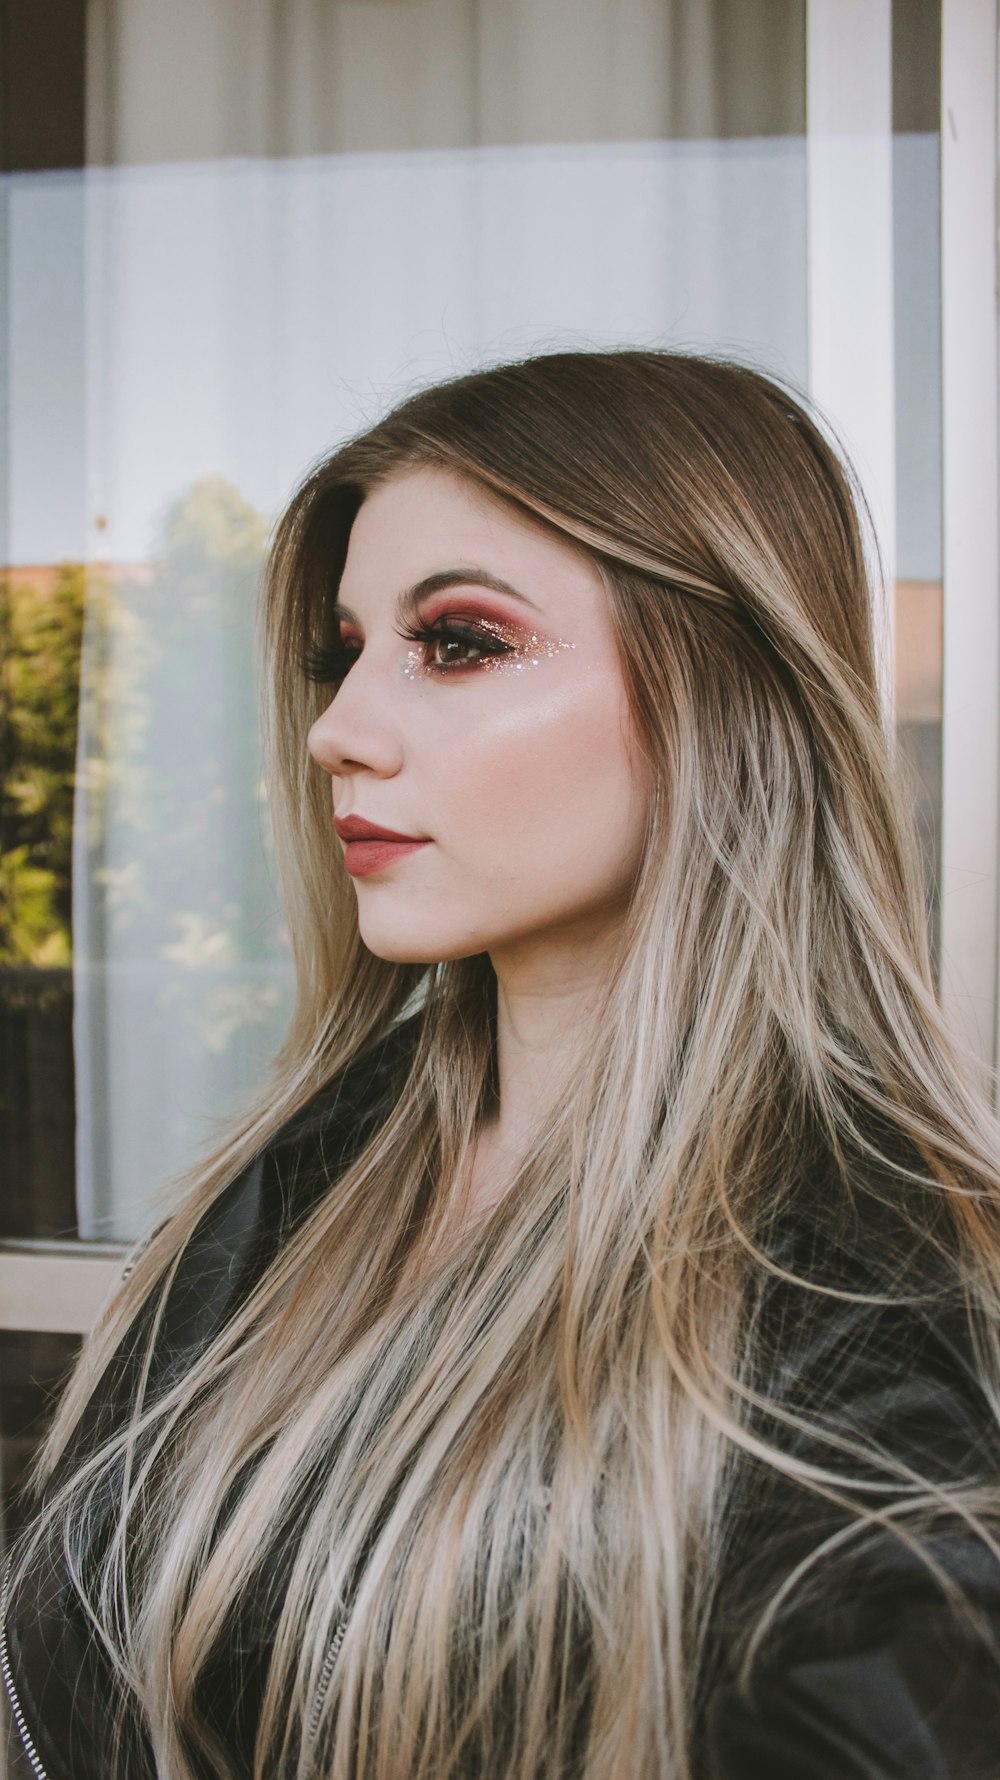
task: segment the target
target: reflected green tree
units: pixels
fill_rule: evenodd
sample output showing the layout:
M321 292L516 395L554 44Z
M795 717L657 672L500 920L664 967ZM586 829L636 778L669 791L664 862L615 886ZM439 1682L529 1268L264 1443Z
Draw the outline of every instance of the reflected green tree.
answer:
M68 1235L78 1222L84 1236L132 1235L147 1217L145 1194L178 1169L255 1084L283 1033L291 1000L291 964L276 893L260 761L254 651L255 612L267 532L267 521L223 478L206 475L165 512L149 559L142 563L9 572L0 586L0 688L0 1053L0 1163L8 1183L0 1224L3 1234Z
M86 587L83 568L70 564L29 573L11 570L0 575L0 1179L0 1231L5 1237L72 1236L75 1227L74 1176L75 1081L72 1041L71 892L75 767L80 668Z
M0 720L3 765L0 774L0 965L64 966L70 961L71 866L80 661L86 597L86 576L81 566L69 564L32 582L6 575L3 588L2 685Z

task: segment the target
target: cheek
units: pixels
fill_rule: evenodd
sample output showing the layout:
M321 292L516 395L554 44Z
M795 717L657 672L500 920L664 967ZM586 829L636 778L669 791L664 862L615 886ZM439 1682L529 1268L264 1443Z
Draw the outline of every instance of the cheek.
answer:
M522 877L527 862L532 878L554 874L569 882L604 883L631 868L642 834L644 798L629 744L629 712L621 686L585 684L553 691L495 714L480 712L451 758L441 828L470 852L469 864L479 863L480 848L492 874Z

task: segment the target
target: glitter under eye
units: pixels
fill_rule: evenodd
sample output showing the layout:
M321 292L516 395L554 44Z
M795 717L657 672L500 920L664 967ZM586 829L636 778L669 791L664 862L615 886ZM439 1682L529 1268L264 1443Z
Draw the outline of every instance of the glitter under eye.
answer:
M425 662L421 648L410 648L401 666L403 675L410 679L432 675L443 679L467 667L475 672L488 671L520 672L539 666L542 660L551 658L564 649L574 649L576 645L563 639L551 639L534 632L526 634L479 621L484 636L502 642L505 646L502 653L485 652L470 664L458 663L453 668ZM474 647L474 638L469 632L440 632L439 636L454 635L456 639Z

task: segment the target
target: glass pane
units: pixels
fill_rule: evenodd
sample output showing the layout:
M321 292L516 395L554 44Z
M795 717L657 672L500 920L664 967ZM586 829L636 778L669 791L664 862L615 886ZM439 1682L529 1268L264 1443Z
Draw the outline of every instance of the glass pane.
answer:
M85 152L85 0L44 0L30 7L3 5L0 65L0 396L0 1082L0 1235L62 1237L76 1233L74 1148L75 1088L72 1045L71 866L78 689L83 611L83 313L81 175ZM27 504L43 518L26 532L20 522ZM23 186L34 193L28 211L16 201ZM22 353L27 333L43 354ZM59 515L54 535L47 519Z
M289 1014L292 969L274 890L255 732L252 632L256 585L268 527L306 464L419 382L534 347L661 342L738 354L804 384L807 377L803 0L715 0L698 9L551 0L505 11L446 0L403 10L326 1L273 25L273 8L252 0L234 37L219 4L153 15L136 0L93 1L88 38L87 169L81 174L7 176L11 455L7 484L8 626L42 633L64 718L47 787L12 763L7 800L21 939L6 922L4 1042L13 1061L0 1127L1 1161L23 1184L2 1210L3 1233L129 1237L150 1221L152 1199L259 1082ZM7 724L25 759L27 718Z

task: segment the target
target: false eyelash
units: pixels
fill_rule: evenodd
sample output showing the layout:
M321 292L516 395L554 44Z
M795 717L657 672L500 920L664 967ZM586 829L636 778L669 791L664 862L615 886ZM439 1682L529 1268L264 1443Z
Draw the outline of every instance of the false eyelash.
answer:
M440 640L457 640L475 649L483 656L497 657L512 653L514 646L490 629L439 621L432 625L416 624L402 628L398 634L406 641L427 647ZM311 644L304 650L300 659L301 671L306 678L320 684L332 684L341 682L361 650L351 650L344 642L333 645ZM458 670L438 665L434 671L446 674ZM472 664L460 663L458 668Z
M346 659L349 653L342 643L332 647L313 643L306 647L300 658L300 668L305 678L319 684L339 683L345 676L351 663Z

